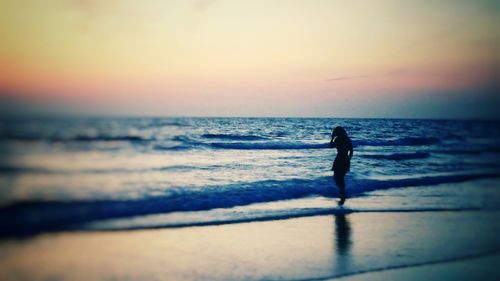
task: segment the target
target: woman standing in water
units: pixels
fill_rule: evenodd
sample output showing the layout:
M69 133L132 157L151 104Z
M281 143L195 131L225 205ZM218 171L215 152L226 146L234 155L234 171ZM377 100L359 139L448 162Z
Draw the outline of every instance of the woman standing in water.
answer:
M346 199L345 186L345 182L344 178L348 171L350 171L350 161L352 157L353 153L353 148L352 143L345 130L343 127L338 126L334 129L332 133L332 137L330 143L330 148L337 148L337 155L335 159L332 168L333 173L334 171L334 180L336 184L340 191L340 198L339 205L343 205Z

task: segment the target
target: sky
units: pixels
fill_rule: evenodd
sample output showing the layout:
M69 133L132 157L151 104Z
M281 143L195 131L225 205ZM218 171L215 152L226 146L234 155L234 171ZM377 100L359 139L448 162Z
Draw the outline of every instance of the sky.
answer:
M260 116L325 117L456 118L499 118L500 91L500 5L498 1L438 0L434 1L386 0L347 1L297 0L179 0L122 0L0 0L0 99L17 100L36 105L95 114L175 116Z

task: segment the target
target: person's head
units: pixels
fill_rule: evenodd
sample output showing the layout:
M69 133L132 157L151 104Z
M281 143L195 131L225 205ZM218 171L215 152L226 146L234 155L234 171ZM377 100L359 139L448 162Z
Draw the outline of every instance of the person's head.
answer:
M343 127L339 126L338 126L333 130L332 135L332 136L337 137L343 138L347 138L347 133Z

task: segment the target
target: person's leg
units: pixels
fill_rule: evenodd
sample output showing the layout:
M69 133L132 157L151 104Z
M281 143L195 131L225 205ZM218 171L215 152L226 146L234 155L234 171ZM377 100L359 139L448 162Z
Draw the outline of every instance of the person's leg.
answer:
M334 175L334 179L336 184L339 189L340 200L339 204L342 205L345 201L346 198L345 193L345 182L344 178L345 174L343 173L335 173Z

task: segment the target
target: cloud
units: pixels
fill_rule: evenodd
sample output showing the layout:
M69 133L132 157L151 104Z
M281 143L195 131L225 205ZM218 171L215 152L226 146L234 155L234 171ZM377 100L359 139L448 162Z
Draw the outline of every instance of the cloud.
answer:
M370 75L354 75L352 76L343 76L331 78L326 80L327 82L331 82L347 80L357 79L368 78L372 76Z
M75 11L79 13L80 17L78 17L74 23L74 27L79 31L83 33L87 33L92 30L98 20L110 14L110 13L115 14L120 7L121 3L116 0L103 1L93 0L63 0L64 5L70 9Z
M326 80L328 82L332 82L348 80L360 79L371 78L377 78L386 76L387 77L405 75L409 73L410 72L408 69L404 68L395 68L397 69L393 69L381 74L363 75L342 76L336 77L331 78Z
M193 3L193 7L194 11L201 13L205 12L206 11L214 4L215 0L197 0Z
M71 7L87 15L87 16L91 16L95 15L100 12L103 8L105 6L113 3L108 3L103 5L101 1L93 0L66 0L65 3Z

